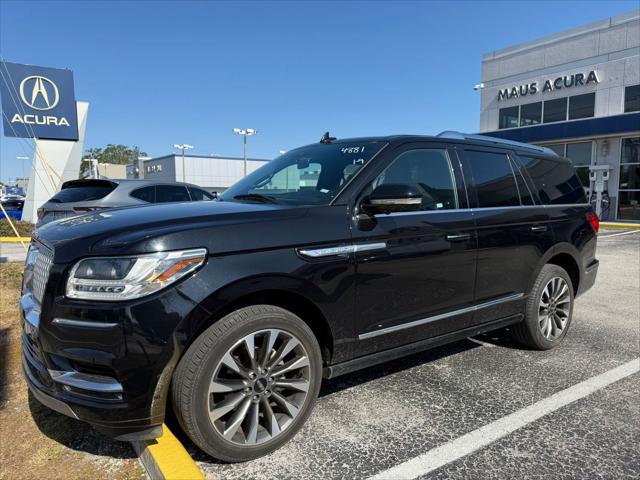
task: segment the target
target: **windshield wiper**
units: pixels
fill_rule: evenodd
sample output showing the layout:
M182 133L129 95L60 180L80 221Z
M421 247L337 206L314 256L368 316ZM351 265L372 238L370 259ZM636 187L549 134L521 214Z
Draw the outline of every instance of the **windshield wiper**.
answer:
M270 196L259 194L241 194L240 195L236 195L232 198L238 200L245 200L254 201L262 203L268 203L275 204L279 203L278 200Z

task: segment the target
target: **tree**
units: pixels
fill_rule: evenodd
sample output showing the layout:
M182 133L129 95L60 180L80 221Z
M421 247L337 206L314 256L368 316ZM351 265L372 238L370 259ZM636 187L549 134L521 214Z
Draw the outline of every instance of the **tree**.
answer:
M147 156L146 152L140 150L138 146L129 147L121 144L109 144L103 148L90 148L86 150L83 159L97 159L99 163L124 164L124 165L137 162L138 157ZM82 161L80 169L80 177L82 178L83 174L89 170L90 166L90 162L86 162Z

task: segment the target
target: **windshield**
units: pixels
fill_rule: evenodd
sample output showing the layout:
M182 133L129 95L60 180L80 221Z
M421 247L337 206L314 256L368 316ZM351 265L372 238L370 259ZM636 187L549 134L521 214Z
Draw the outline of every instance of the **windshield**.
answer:
M297 205L327 205L356 172L360 169L384 147L384 142L358 142L327 144L319 144L295 149L273 160L236 183L220 196L220 201L244 201L268 203L279 203Z

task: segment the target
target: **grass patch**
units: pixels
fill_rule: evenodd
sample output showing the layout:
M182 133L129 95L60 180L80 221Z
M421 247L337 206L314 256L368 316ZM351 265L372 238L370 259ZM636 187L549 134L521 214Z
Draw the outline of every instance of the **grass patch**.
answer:
M13 225L15 226L20 236L27 237L31 237L35 229L35 225L29 222L14 220L12 220ZM0 219L0 237L15 237L15 234L9 223L6 218Z

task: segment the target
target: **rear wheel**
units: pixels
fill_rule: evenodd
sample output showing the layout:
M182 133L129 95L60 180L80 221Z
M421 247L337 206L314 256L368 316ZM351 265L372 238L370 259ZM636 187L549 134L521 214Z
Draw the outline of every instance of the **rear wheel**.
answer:
M190 346L177 367L173 381L173 405L183 429L200 448L217 459L230 462L244 461L264 455L278 448L296 434L310 413L319 391L321 380L321 356L318 344L310 328L297 316L282 308L266 305L256 305L237 310L217 322L208 329Z
M519 342L532 348L543 350L553 348L559 344L566 335L572 318L574 296L572 282L567 272L557 265L547 264L541 270L529 296L527 303L525 317L523 322L513 327L512 331L515 339Z

